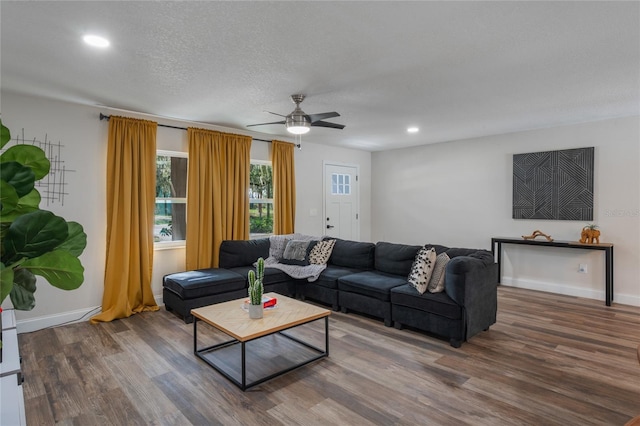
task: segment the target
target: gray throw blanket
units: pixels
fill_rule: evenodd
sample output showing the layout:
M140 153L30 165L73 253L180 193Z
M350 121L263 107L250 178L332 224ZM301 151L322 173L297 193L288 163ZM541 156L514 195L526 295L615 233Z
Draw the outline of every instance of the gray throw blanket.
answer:
M274 257L268 257L265 261L265 268L274 268L284 272L293 278L298 279L307 279L307 281L312 282L317 280L324 269L326 269L326 264L316 265L314 264L305 266L291 265L279 263Z
M291 265L279 263L288 241L293 240L299 240L306 241L319 240L322 238L295 233L297 234L279 235L270 236L270 247L269 256L265 261L265 267L278 269L284 272L293 278L298 279L306 279L310 282L316 281L322 272L326 268L326 264L318 265L311 265L305 266Z

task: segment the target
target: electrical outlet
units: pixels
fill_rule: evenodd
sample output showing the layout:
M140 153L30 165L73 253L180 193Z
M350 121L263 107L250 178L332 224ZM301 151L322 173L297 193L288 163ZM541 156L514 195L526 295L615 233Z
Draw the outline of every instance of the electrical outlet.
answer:
M588 264L579 264L578 272L586 274L588 270L587 265Z

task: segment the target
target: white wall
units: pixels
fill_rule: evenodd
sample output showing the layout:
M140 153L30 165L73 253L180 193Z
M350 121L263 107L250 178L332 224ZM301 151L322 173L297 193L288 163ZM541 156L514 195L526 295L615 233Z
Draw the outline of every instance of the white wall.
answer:
M296 152L296 184L297 188L296 211L296 231L311 235L324 235L326 228L326 221L323 215L323 161L359 166L359 205L360 241L371 241L371 153L369 152L338 148L327 149L328 147L316 144L307 144L303 141L302 150ZM312 210L318 213L312 216Z
M106 144L108 123L98 119L100 113L148 119L175 126L186 127L193 124L183 121L155 118L140 114L120 111L104 107L85 106L20 95L2 91L0 99L2 121L12 132L12 136L21 132L23 128L28 139L47 137L55 142L60 141L64 146L62 153L67 168L75 170L67 175L68 185L64 205L40 206L65 218L82 224L88 237L87 247L80 258L85 268L85 281L79 289L68 292L53 287L43 280L37 281L36 306L32 311L18 311L16 316L20 333L79 319L86 315L86 320L102 303L106 238ZM296 152L297 213L295 231L322 236L322 217L309 217L309 208L316 208L322 212L322 164L323 160L349 162L359 165L362 175L360 181L362 218L361 223L361 235L364 240L370 238L370 211L371 153L312 144L303 142L303 149ZM155 250L152 290L161 303L162 278L165 274L185 270L185 248ZM187 134L182 130L159 127L157 133L157 149L187 152ZM252 159L269 160L271 143L253 141L251 155ZM197 127L238 133L237 130L205 125L198 123ZM241 132L263 139L269 139L268 135L251 132ZM8 297L2 306L6 308L12 306Z
M75 291L66 291L55 288L39 277L35 294L36 307L30 312L16 311L17 322L35 318L46 318L41 324L58 323L78 319L101 303L104 273L106 205L106 152L104 124L97 120L98 110L69 104L51 102L34 98L21 97L2 92L1 103L2 121L10 130L13 138L24 130L25 139L49 140L63 144L61 159L65 161L65 167L73 171L66 174L67 183L64 204L47 205L42 201L40 207L51 211L69 221L76 221L83 226L88 238L86 248L80 259L85 269L85 282ZM3 309L11 305L8 296L3 305Z
M520 237L538 229L558 240L578 240L585 221L512 220L512 154L595 146L595 185L594 223L598 224L602 233L601 242L615 243L614 302L640 306L640 117L629 117L596 122L430 145L406 149L374 153L372 159L372 239L411 243L438 243L449 246L490 249L491 236ZM604 252L505 245L502 283L517 286L604 300ZM588 274L577 273L579 263L588 264Z

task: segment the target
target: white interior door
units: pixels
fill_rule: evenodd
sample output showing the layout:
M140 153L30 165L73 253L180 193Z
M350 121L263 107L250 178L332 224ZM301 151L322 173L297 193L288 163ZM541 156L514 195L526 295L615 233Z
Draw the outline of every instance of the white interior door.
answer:
M359 240L359 213L358 209L359 201L358 170L357 166L326 163L324 165L325 198L324 207L324 227L325 235L344 239Z

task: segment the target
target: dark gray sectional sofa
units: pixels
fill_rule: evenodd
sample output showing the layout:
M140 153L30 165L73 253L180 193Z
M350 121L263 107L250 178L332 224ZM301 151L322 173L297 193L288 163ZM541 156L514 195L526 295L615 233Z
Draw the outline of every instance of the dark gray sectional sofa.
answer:
M446 338L454 348L481 331L486 330L496 321L498 271L492 254L485 250L453 248L430 244L438 254L446 252L451 259L446 267L445 290L441 293L420 293L406 281L420 246L380 242L376 244L337 239L326 268L316 281L297 280L276 269L265 268L264 292L274 292L301 299L311 299L331 306L333 310L351 311L382 319L386 325L400 328L407 326ZM219 268L181 272L165 276L163 294L166 309L178 313L187 322L192 322L191 309L247 296L247 275L259 257L267 258L269 254L269 238L245 241L223 241L220 250Z

